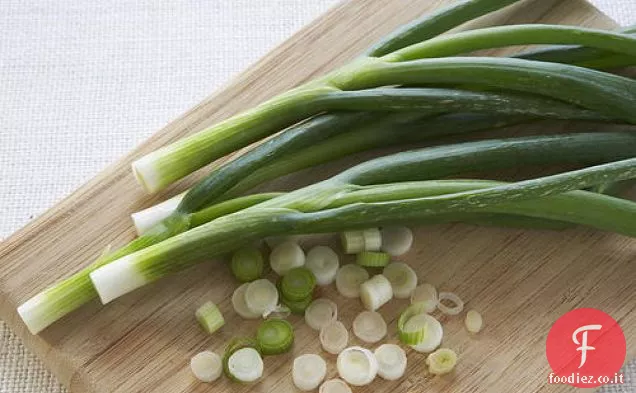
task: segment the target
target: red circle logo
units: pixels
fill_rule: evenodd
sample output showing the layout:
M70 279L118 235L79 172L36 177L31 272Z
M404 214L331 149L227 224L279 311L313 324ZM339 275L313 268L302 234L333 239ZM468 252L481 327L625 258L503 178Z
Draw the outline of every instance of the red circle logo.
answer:
M622 377L618 373L624 362L626 355L626 342L624 334L618 323L609 315L602 311L591 308L581 308L570 311L557 320L548 334L546 345L546 355L553 372L548 379L548 383L566 384L576 387L591 388L610 383L622 383Z

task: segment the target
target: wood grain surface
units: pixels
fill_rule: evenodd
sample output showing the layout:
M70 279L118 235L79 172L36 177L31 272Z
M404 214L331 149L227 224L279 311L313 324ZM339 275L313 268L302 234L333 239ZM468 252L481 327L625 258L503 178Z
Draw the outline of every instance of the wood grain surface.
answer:
M17 305L46 287L88 265L107 245L120 246L135 236L128 215L185 188L193 179L185 180L159 195L147 196L135 182L129 168L132 159L203 128L348 61L383 34L421 14L449 2L436 0L358 0L341 4L291 38L220 91L159 132L126 158L110 167L37 220L2 243L0 250L0 315L72 392L294 392L290 374L292 357L309 352L321 353L328 361L328 377L336 376L334 357L321 352L316 334L297 317L292 317L297 339L292 353L265 359L265 379L254 385L231 384L226 378L212 385L197 383L189 372L189 357L206 348L220 353L228 339L238 334L252 335L258 322L241 320L232 310L229 299L236 285L226 265L212 261L144 288L103 307L96 303L87 305L37 336L31 336L14 311ZM405 378L395 382L378 381L366 389L356 388L355 392L510 392L557 392L575 389L547 384L549 369L543 350L550 325L565 312L576 307L597 307L611 314L623 326L628 342L628 359L636 355L636 240L581 228L559 232L488 228L456 224L418 228L415 247L404 259L416 268L421 280L433 283L441 289L455 291L484 315L486 328L479 336L471 337L464 331L462 318L442 318L445 330L444 345L455 349L461 357L455 375L434 379L424 371L424 355L408 352L409 367ZM531 0L472 24L479 25L538 21L612 28L612 22L582 0ZM227 319L226 327L212 336L205 335L194 320L194 309L208 299L219 304ZM350 328L353 317L362 309L359 301L342 299L331 286L319 293L338 302L342 321ZM290 188L323 176L336 167L328 165L277 181L269 188ZM390 323L388 342L395 342L395 317L405 304L394 300L380 311Z

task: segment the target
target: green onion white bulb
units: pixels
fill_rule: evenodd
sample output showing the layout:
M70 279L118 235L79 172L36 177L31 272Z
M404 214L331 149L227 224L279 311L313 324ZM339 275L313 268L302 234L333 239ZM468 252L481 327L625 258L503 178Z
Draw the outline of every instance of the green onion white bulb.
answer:
M408 265L402 262L393 262L385 267L382 274L386 277L391 284L394 297L400 299L406 299L410 298L417 285L417 276L414 270Z
M338 316L338 306L332 301L325 298L319 298L312 301L305 311L304 319L308 326L315 330L320 331L325 326L336 320Z
M304 354L294 359L292 370L292 377L294 385L299 389L303 391L310 391L316 389L323 381L326 375L327 367L326 362L319 355L313 354Z
M367 310L374 311L382 306L392 299L393 295L392 287L390 282L384 275L378 274L366 281L360 285L360 297L363 304Z
M331 284L335 279L339 266L339 257L330 247L324 246L316 246L307 252L305 265L315 276L317 285L322 286Z
M349 384L355 386L362 386L370 384L374 380L377 375L379 367L375 356L372 352L365 348L355 346L347 348L340 352L337 359L337 368L339 376Z
M360 285L369 279L369 273L363 268L354 264L340 266L336 276L336 288L341 295L347 298L356 298L360 297Z
M393 256L399 256L404 254L409 251L413 243L413 233L408 227L402 226L389 226L381 228L382 245L381 250Z
M210 351L204 351L197 354L191 358L190 367L193 374L197 379L203 382L213 382L219 378L223 370L221 357L215 353Z
M273 271L280 276L285 275L290 270L294 268L301 267L305 264L305 255L303 250L296 242L290 241L286 241L273 248L270 254L270 265Z
M339 354L348 345L349 333L343 323L339 321L333 321L322 327L319 334L319 340L323 349L327 352L333 354Z
M396 380L402 377L406 371L407 361L406 353L400 346L393 344L383 344L374 350L374 354L377 360L379 368L378 371L378 375L385 380Z
M354 335L364 342L369 343L377 343L387 335L387 325L383 317L378 313L374 311L363 311L357 315L352 324Z

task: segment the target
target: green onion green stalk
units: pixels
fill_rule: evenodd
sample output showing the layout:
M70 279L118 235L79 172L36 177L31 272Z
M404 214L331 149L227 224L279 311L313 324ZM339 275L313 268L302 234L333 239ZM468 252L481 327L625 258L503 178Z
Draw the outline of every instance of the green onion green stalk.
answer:
M166 221L122 248L99 259L92 265L30 299L17 309L31 331L36 333L73 310L95 298L97 294L89 279L90 273L115 261L121 266L125 260L136 261L143 255L162 255L165 244L179 243L183 237L190 240L192 231L187 228L218 227L220 233L212 237L219 248L210 254L202 253L197 256L201 258L208 258L221 252L234 250L251 238L271 236L278 233L259 233L264 230L260 221L277 220L276 215L268 213L298 209L304 212L328 207L335 202L330 202L323 206L319 203L322 192L327 192L327 199L333 198L333 190L323 191L325 184L337 184L336 188L346 191L351 187L406 181L434 179L477 170L489 170L514 166L532 165L573 164L586 165L632 157L636 147L636 136L629 133L588 133L582 134L531 137L474 142L416 150L387 156L358 165L328 180L289 194L260 194L232 199L188 215L171 216L171 222ZM242 226L246 234L239 237L234 229L225 236L222 228L228 228L223 220L226 216L237 220L229 227L238 229ZM442 219L462 221L456 212L440 212L448 215ZM558 217L546 217L553 221L573 222L574 218L568 216L564 221ZM259 223L259 231L250 230L255 220ZM468 220L474 220L473 212L468 211ZM609 177L600 183L612 182L616 179ZM432 184L428 182L424 190L431 190ZM146 282L145 278L134 283L141 285ZM482 212L515 214L515 211L505 212ZM183 255L194 255L194 251ZM245 216L238 213L247 212Z
M620 181L636 177L636 157L578 170L509 184L468 181L415 181L365 186L345 182L341 179L370 176L359 172L351 176L347 174L307 187L212 221L101 267L90 273L90 277L103 303L107 303L131 291L165 276L206 260L211 256L226 252L237 247L236 238L240 236L244 242L270 236L297 233L315 233L339 231L411 220L421 220L441 214L465 212L509 213L585 225L630 236L636 236L636 203L585 191L574 191L610 181ZM404 173L415 169L413 162L398 161L393 168L404 168Z
M484 29L444 36L405 47L382 57L364 57L319 79L280 95L252 109L152 153L133 163L133 169L138 179L149 191L154 192L216 159L308 117L329 109L328 97L339 91L361 90L384 86L441 84L470 85L480 89L486 88L533 94L562 101L595 111L602 115L634 123L636 119L629 105L636 97L636 81L598 71L567 65L506 58L459 57L431 59L425 57L441 55L449 56L502 45L511 45L535 43L546 44L576 44L632 56L636 54L636 39L625 34L573 27L541 25L519 25L510 27ZM351 96L339 99L339 105L343 105Z

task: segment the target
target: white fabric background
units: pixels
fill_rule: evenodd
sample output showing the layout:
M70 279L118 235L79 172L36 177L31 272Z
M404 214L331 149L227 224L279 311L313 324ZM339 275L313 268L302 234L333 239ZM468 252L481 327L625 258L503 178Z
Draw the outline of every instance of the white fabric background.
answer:
M0 241L50 207L157 130L197 103L301 27L335 4L339 0L175 0L162 2L149 0L0 0ZM25 349L0 320L0 393L56 393L65 391L36 358ZM636 0L591 0L621 24L636 23Z

